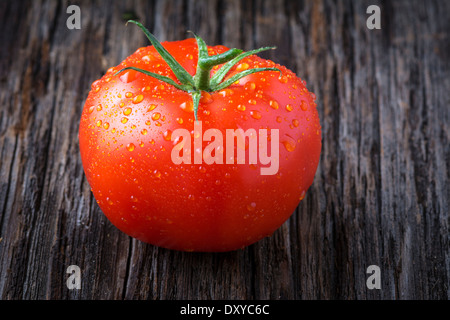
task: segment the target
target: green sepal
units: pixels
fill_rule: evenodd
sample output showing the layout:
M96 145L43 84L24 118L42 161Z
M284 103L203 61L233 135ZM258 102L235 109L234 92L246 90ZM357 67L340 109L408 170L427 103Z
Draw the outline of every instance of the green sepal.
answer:
M195 91L190 92L193 100L193 104L194 112L195 121L198 121L198 117L197 116L199 104L201 97L201 91L199 90Z
M223 79L226 75L236 63L248 56L264 51L274 49L277 47L264 47L262 48L261 48L245 52L237 56L231 60L229 61L216 72L210 80L210 86L212 87L216 87Z
M128 22L134 23L142 29L145 34L156 50L162 57L169 66L174 73L177 78L181 83L185 85L189 84L193 86L194 82L193 78L174 58L161 44L142 24L134 20L128 20Z
M218 85L217 86L212 88L213 91L219 91L231 85L238 80L244 77L254 73L266 71L278 71L281 75L281 71L277 68L257 68L253 69L249 69L236 74L231 77Z
M169 84L179 89L184 91L188 91L191 87L188 85L181 85L177 83L172 79L168 77L155 73L142 69L134 67L126 67L116 72L114 75L115 76L118 74L127 70L134 70L142 73L146 75L151 76L159 80Z

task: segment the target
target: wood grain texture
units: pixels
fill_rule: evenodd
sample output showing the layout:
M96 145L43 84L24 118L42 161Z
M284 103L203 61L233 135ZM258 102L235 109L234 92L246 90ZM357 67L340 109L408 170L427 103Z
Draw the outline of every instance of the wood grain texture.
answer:
M450 141L450 5L448 1L311 1L222 0L126 1L0 1L0 218L0 299L449 299L450 293L449 209ZM161 40L178 40L189 36L186 31L191 30L204 37L208 44L221 44L246 50L273 44L279 49L260 54L293 69L316 95L323 132L323 151L314 184L289 220L270 237L240 251L217 254L175 252L151 246L129 238L110 224L96 204L84 175L78 148L78 126L83 104L93 81L147 42L142 33L123 22L124 13L134 14ZM82 273L82 290L69 290L66 286L66 267L78 264ZM379 5L382 13L381 30L368 30L366 8L372 4ZM81 7L81 30L68 30L66 8L70 3ZM382 284L380 291L366 288L368 265L379 265Z

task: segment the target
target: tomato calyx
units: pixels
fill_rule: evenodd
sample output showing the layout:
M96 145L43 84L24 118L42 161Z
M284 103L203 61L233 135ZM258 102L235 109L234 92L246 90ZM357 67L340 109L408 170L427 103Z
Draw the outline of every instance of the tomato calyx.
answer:
M229 78L224 80L229 71L240 61L246 57L270 49L275 49L275 47L264 47L246 52L239 49L233 48L223 53L211 56L209 55L206 43L200 37L193 33L198 45L198 60L196 74L193 76L187 72L148 30L139 22L132 20L127 20L141 28L156 50L165 61L173 72L179 83L168 77L142 69L134 67L127 67L122 69L115 73L115 76L124 71L129 70L134 70L155 78L166 83L191 94L193 101L195 121L197 118L197 113L202 91L211 92L219 91L226 88L242 78L254 73L266 71L277 71L281 74L281 69L271 67L248 69L237 73ZM213 67L222 64L224 65L210 78L210 72Z

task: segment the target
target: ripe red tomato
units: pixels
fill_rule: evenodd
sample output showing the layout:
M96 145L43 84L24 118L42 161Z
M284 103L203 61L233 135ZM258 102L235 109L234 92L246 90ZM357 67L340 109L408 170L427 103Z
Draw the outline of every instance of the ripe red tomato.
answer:
M93 83L82 113L79 131L80 152L86 176L99 206L110 221L123 232L142 241L170 249L189 251L227 251L242 248L270 235L290 217L312 183L318 165L321 149L321 129L314 95L307 90L303 81L285 67L253 55L248 55L233 65L221 80L225 81L235 74L258 68L278 68L281 73L272 69L249 74L225 87L215 91L205 85L201 91L184 78L185 87L179 88L138 70L142 69L170 78L180 87L184 84L175 74L153 45L139 49L119 65L108 70L104 76ZM279 136L278 170L264 176L259 169L269 166L260 160L252 165L249 159L250 138L235 150L241 148L247 152L245 164L208 163L175 164L172 155L175 146L181 142L173 137L175 129L186 129L194 140L196 119L201 122L203 134L209 129L215 129L223 134L223 150L219 146L212 154L226 154L226 129L266 129L270 132L277 128ZM161 44L191 76L198 74L199 49L207 59L229 51L225 46L203 47L200 38L182 40ZM226 62L222 62L207 70L208 78L214 76ZM192 146L192 154L202 153L210 142L204 137L200 151ZM195 97L196 91L200 99L196 108ZM117 72L128 67L137 68Z

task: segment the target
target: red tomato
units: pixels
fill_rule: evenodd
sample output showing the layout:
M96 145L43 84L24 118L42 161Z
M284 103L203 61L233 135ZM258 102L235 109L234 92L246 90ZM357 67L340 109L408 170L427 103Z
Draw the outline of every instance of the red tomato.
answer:
M249 152L250 138L243 146L235 145L235 149L243 148L247 154L245 164L208 163L175 164L172 157L173 148L181 141L172 136L176 129L186 129L194 139L195 114L192 94L146 74L128 69L118 74L119 70L132 66L168 77L180 83L169 66L152 45L139 49L117 66L112 68L100 79L93 83L82 113L79 131L80 152L86 176L96 200L102 211L115 226L130 236L151 244L171 249L187 251L227 251L242 248L270 235L290 217L312 183L318 165L321 149L321 129L314 95L307 90L303 81L285 67L253 55L247 56L234 65L227 74L226 79L240 71L263 67L278 68L282 75L277 71L266 71L248 74L226 88L212 92L202 91L196 118L201 121L203 134L209 129L216 129L223 134L223 148L215 151L226 153L226 129L232 129L279 130L279 167L275 174L262 175L260 169L269 166L259 161L250 165ZM198 44L194 38L181 41L163 42L163 46L190 75L196 74L199 52ZM223 46L207 47L209 56L219 55L230 49ZM209 142L204 140L200 150L192 148L192 154L204 151ZM211 78L223 64L219 64L210 71Z

